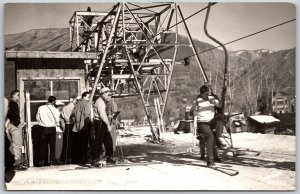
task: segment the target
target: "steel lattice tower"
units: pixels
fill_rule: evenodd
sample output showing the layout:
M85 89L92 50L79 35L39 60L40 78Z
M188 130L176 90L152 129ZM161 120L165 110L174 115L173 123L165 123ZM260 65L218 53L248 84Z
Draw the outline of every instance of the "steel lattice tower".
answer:
M70 28L70 46L72 51L79 52L96 52L99 59L92 61L87 61L86 65L87 77L87 82L92 89L91 100L96 93L98 89L104 86L108 86L115 91L113 97L140 96L151 129L152 135L154 140L159 140L159 136L164 130L164 125L162 121L159 125L157 132L153 124L154 116L149 114L150 107L156 107L157 116L162 120L166 106L174 67L176 63L176 58L179 46L187 46L191 47L201 71L204 81L207 81L207 77L201 63L187 25L180 8L176 3L155 3L147 4L117 3L107 12L83 11L79 12L75 12L69 22ZM183 44L178 41L178 25L182 25L186 33L189 40L189 44ZM159 101L155 102L154 97L158 97ZM168 56L163 52L168 51ZM167 37L173 36L172 40Z

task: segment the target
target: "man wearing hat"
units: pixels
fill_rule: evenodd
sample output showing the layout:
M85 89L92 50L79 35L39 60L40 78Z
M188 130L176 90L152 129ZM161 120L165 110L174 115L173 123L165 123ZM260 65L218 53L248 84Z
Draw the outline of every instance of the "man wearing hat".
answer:
M99 167L100 165L99 161L100 159L100 155L102 151L102 144L104 143L105 146L107 159L106 162L109 163L115 164L117 162L116 161L113 157L113 142L111 134L111 124L109 120L108 116L106 112L106 107L108 103L111 99L111 89L107 87L105 87L100 90L100 96L96 101L94 105L94 120L95 136L95 140L92 149L92 166Z
M212 134L211 122L215 116L215 108L221 106L219 100L212 96L211 97L211 92L210 88L206 85L204 85L200 87L200 94L197 98L193 106L194 114L194 125L196 130L197 128L197 133L201 134L205 140L207 152L207 166L210 167L214 166L214 155L218 155L217 154L212 152L217 152L216 148L214 151L214 135Z

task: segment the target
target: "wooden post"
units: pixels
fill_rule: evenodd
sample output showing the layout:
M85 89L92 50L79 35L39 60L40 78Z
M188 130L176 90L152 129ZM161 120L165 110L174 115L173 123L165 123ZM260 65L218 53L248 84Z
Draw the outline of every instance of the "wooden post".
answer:
M30 101L30 94L28 90L25 93L26 112L26 123L27 133L27 137L28 153L27 153L29 157L29 167L33 167L33 154L32 139L31 122L31 118Z
M76 37L77 43L76 41L76 45L78 48L80 44L79 43L79 22L77 12L76 14Z
M158 116L160 128L160 134L162 135L162 139L164 139L165 129L163 117L161 110L161 106L159 100L159 98L155 98L156 102Z
M154 102L155 110L157 117L157 123L159 131L160 136L162 133L161 127L160 116L158 111L158 107L159 105L157 103L157 98L154 98Z

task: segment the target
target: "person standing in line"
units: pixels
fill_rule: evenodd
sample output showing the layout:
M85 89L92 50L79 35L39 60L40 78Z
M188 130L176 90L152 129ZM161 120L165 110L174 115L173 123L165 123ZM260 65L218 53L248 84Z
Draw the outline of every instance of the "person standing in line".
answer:
M105 87L100 90L100 96L96 101L94 105L94 121L95 137L95 141L92 150L92 166L98 167L102 164L99 163L100 157L100 155L102 151L102 146L103 142L105 147L107 159L106 160L107 163L115 164L117 162L116 161L113 157L113 142L111 134L111 124L108 117L106 110L107 103L110 101L111 97L111 89L107 87Z
M62 110L61 115L65 125L64 129L63 138L63 149L61 157L61 161L66 164L71 164L72 158L71 159L72 147L72 130L74 126L74 117L71 117L71 115L76 104L79 98L75 96L72 96L69 101L69 104L63 107Z
M5 183L7 183L11 182L11 181L15 175L14 166L15 161L13 153L10 150L11 143L9 139L8 140L7 129L7 124L6 124L8 119L7 118L8 107L9 101L4 96L4 119L5 123L4 130L5 128L4 135L4 140L5 144L4 157L5 177Z
M84 92L82 95L82 100L78 101L73 110L72 115L74 117L75 121L73 129L73 138L72 159L72 163L74 163L85 164L89 162L90 157L89 150L91 149L93 142L93 137L91 137L91 130L93 130L92 126L91 117L92 104L89 102L90 94L89 92Z
M63 130L65 126L64 122L62 118L61 112L64 105L64 103L60 101L56 101L55 106L59 112L60 113L59 122L59 127L56 127L56 141L55 150L56 148L55 155L55 165L59 165L63 163L61 161L60 158L62 153L63 145Z
M23 165L21 159L22 161L22 149L23 143L22 132L22 128L26 125L23 123L22 125L21 122L19 108L18 104L19 102L19 98L20 94L18 90L13 90L11 93L11 99L8 105L7 118L6 127L7 125L7 134L9 139L10 139L12 146L14 155L15 163L14 165L16 170L22 170L27 169L27 166Z
M36 116L36 118L39 124L41 133L40 136L40 157L39 166L42 166L41 167L46 165L48 161L48 156L46 155L48 148L48 144L50 148L50 160L49 164L50 166L55 164L55 155L56 149L55 151L56 143L56 127L59 127L59 121L60 113L58 109L54 106L56 102L56 97L52 96L49 96L48 101L48 103L39 107Z

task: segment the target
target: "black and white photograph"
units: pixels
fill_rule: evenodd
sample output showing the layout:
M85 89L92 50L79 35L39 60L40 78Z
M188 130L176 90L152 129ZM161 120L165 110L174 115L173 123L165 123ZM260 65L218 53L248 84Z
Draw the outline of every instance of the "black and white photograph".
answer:
M4 163L3 178L4 190L13 191L296 191L296 2L150 2L91 2L81 3L73 2L39 3L23 2L4 3L3 36L3 120L4 130L3 153Z

